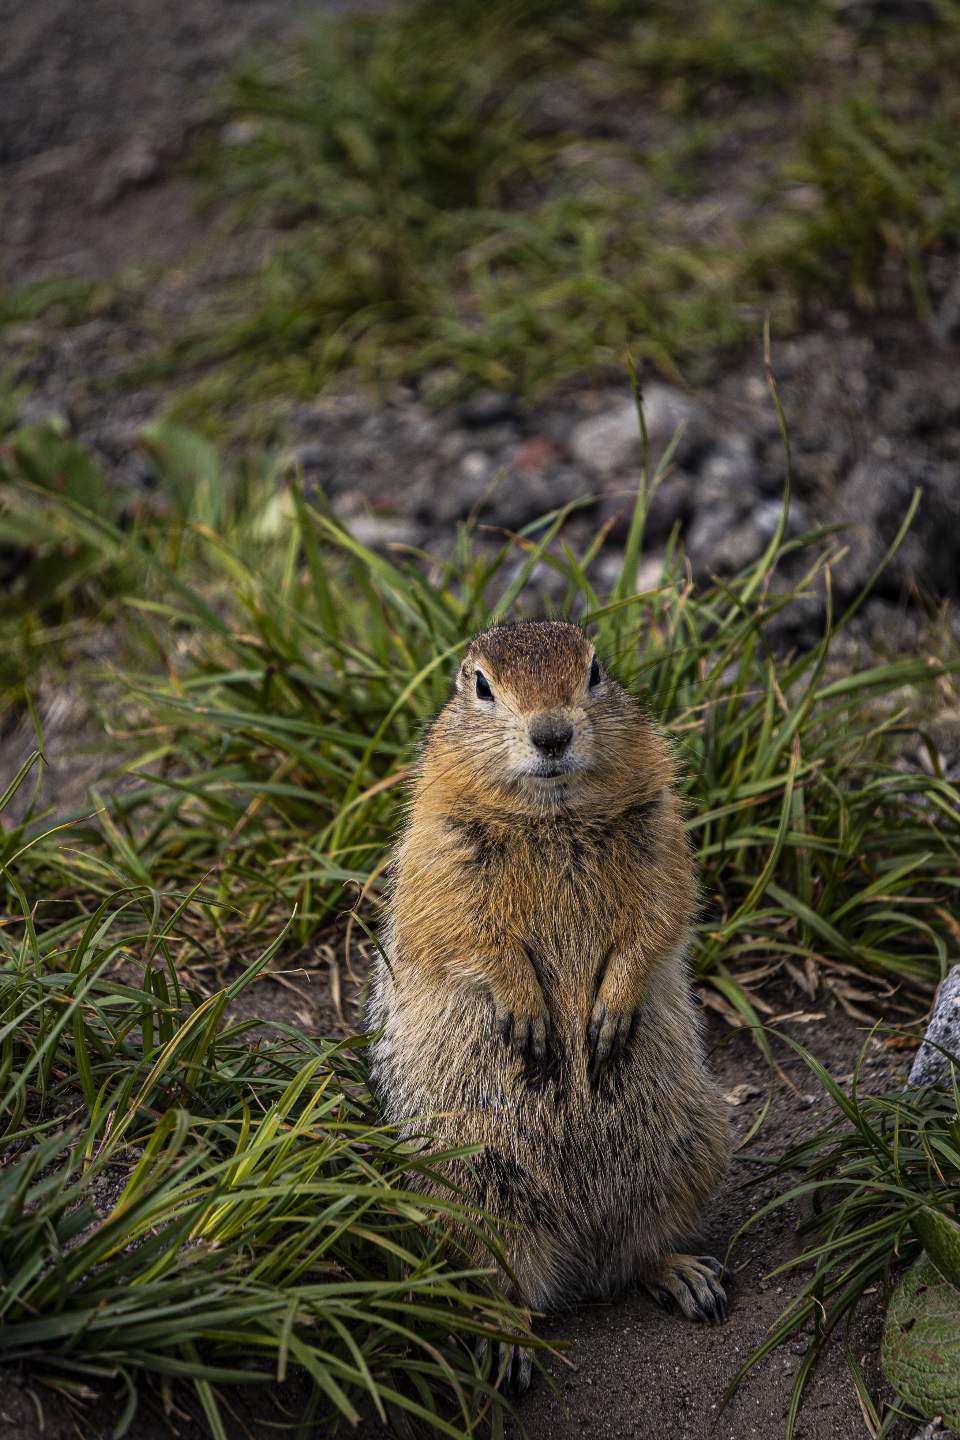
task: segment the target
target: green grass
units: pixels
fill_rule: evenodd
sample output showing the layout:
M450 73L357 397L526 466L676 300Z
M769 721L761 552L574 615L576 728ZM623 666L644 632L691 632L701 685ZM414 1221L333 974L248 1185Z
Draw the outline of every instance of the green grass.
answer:
M956 1188L960 1178L959 1100L955 1070L942 1085L887 1095L864 1095L858 1088L866 1041L856 1064L851 1096L847 1096L820 1062L789 1036L781 1036L803 1059L826 1092L828 1105L809 1134L798 1136L771 1168L764 1160L764 1170L751 1184L775 1182L786 1186L751 1217L750 1225L797 1201L812 1202L811 1214L797 1224L797 1233L808 1238L800 1254L771 1273L778 1276L794 1273L800 1289L760 1346L741 1365L727 1393L728 1399L750 1369L763 1357L804 1329L810 1332L810 1346L798 1368L787 1413L786 1440L793 1436L804 1392L823 1347L843 1323L845 1356L863 1409L878 1433L886 1434L899 1412L892 1408L883 1425L850 1346L850 1326L866 1289L880 1285L888 1298L895 1272L918 1258L922 1244L911 1224L927 1206L954 1220Z
M126 531L63 494L22 484L7 515L18 537L31 522L47 547L58 532L61 551L90 554L86 584L97 583L138 666L114 671L113 726L128 750L115 775L140 778L121 792L106 782L97 793L98 822L78 818L76 854L38 836L20 865L26 891L89 896L108 893L116 881L168 890L194 886L244 917L210 908L200 929L217 948L269 940L297 905L294 937L303 944L363 894L379 895L421 729L443 702L456 661L474 632L501 617L542 609L579 618L624 684L641 696L677 745L705 904L697 932L696 970L756 1021L741 976L784 961L818 967L843 1000L851 969L924 997L948 966L955 942L941 909L957 892L960 833L954 788L938 774L907 774L896 764L906 733L922 733L922 713L937 708L957 666L951 649L843 673L830 649L857 607L831 619L824 641L801 655L774 655L762 629L795 595L777 582L778 566L824 535L784 542L782 528L761 560L733 580L697 594L672 546L655 589L636 591L645 499L641 493L621 574L608 594L594 590L590 566L602 534L578 557L561 540L569 506L493 551L466 525L450 563L427 565L415 552L374 553L358 543L332 511L305 503L294 476L272 475L246 485L224 483L219 528L184 511ZM168 466L216 464L206 444L170 429L154 432L154 448ZM823 562L813 547L804 592L823 582ZM532 578L547 567L560 584L548 597Z
M178 414L194 420L236 397L313 392L342 368L382 381L438 372L436 398L490 384L530 395L570 371L615 366L626 343L674 379L696 370L699 358L746 336L752 323L737 306L761 298L730 246L692 244L657 212L664 199L689 189L711 147L700 119L666 122L660 142L642 151L618 138L606 112L660 85L664 63L631 4L438 6L426 2L374 23L322 28L274 73L259 66L237 76L232 95L237 114L262 126L252 144L235 149L211 148L207 163L218 190L237 198L237 217L291 230L252 283L244 282L216 320L206 319L187 354L227 358L178 402ZM786 61L769 8L749 66L752 79L730 77L734 89L749 91L761 72L778 76ZM662 44L670 43L661 26L685 33L685 18L655 6L651 18ZM550 96L565 86L574 96L573 110L560 121L549 117ZM621 168L591 179L590 160L621 162ZM708 24L701 49L710 56L716 24Z
M491 1286L488 1271L456 1255L441 1223L455 1216L501 1255L497 1233L451 1198L424 1205L404 1188L405 1177L435 1164L379 1124L357 1042L312 1041L293 1029L270 1044L248 1042L253 1020L231 1022L226 1009L252 985L284 942L287 930L227 987L206 996L183 981L174 962L193 897L134 886L114 888L93 910L38 928L22 895L21 919L8 912L0 936L0 1314L0 1361L80 1406L106 1392L121 1397L115 1437L132 1433L139 1404L167 1409L172 1383L193 1388L197 1410L217 1440L225 1437L222 1387L272 1383L299 1374L304 1423L336 1416L355 1423L363 1400L404 1435L417 1418L434 1434L472 1435L482 1412L502 1436L502 1409L489 1363L476 1360L473 1344L524 1330L524 1317Z
M647 489L639 494L621 571L607 592L590 581L603 532L578 554L563 540L568 506L495 549L468 523L448 563L396 548L385 554L365 549L322 502L307 503L294 473L241 463L229 472L206 441L170 425L147 432L160 489L151 510L113 515L85 454L51 426L15 434L7 450L0 543L23 546L28 560L0 610L0 625L21 661L4 694L10 716L24 709L23 681L85 685L119 757L80 815L49 818L29 808L0 836L7 1155L5 1284L26 1303L0 1329L6 1351L75 1398L113 1376L147 1397L157 1374L190 1382L216 1434L216 1385L293 1370L310 1378L317 1400L347 1416L362 1393L386 1406L436 1408L449 1433L463 1433L490 1396L490 1380L454 1335L517 1323L476 1276L458 1273L441 1251L441 1231L403 1190L403 1174L417 1161L376 1125L355 1051L300 1036L253 1050L235 1025L217 1031L226 1004L274 952L290 955L362 899L362 923L380 896L419 734L447 695L451 674L472 633L500 617L544 612L577 617L623 683L641 697L677 745L704 903L694 936L694 969L710 1000L757 1027L766 1004L753 988L778 967L819 979L841 1001L921 1008L956 952L948 910L960 882L960 822L952 783L898 767L903 743L954 689L955 652L932 626L930 653L849 670L830 654L858 607L831 617L823 640L803 655L771 652L762 627L798 594L779 574L805 552L810 565L801 592L825 585L824 533L784 540L785 519L757 564L700 594L690 585L674 536L657 586L637 591ZM79 1229L100 1174L126 1165L122 1207L98 1229ZM82 660L85 631L111 639L112 667ZM244 956L245 976L205 999L202 990ZM197 1300L186 1340L179 1315L187 1274ZM316 1240L307 1271L300 1264L303 1222ZM103 1275L130 1279L123 1300L104 1288ZM425 1278L412 1300L405 1265ZM241 1352L260 1368L238 1374Z

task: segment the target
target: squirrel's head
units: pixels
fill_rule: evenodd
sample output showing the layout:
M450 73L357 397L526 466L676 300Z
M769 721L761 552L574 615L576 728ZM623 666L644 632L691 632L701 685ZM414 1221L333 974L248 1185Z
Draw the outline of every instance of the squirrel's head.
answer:
M589 638L575 625L555 620L498 626L479 634L473 641L456 676L455 691L434 737L444 750L444 773L468 790L536 811L561 805L593 805L638 787L638 770L647 769L656 789L670 781L672 768L667 753L638 704L605 671Z

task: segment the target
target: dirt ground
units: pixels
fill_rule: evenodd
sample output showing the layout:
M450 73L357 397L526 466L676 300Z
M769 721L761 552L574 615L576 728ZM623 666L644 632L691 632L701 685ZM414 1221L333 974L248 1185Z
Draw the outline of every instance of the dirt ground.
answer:
M709 1329L663 1313L645 1292L631 1291L612 1300L543 1318L536 1328L547 1339L569 1342L565 1360L549 1358L518 1409L529 1440L591 1440L596 1437L776 1440L783 1435L792 1383L805 1342L801 1336L776 1351L752 1371L721 1417L718 1413L729 1380L798 1288L797 1276L771 1273L799 1250L794 1227L800 1212L783 1210L766 1219L737 1241L728 1259L730 1314L724 1325ZM357 989L369 963L366 945L352 944L349 975L341 946L332 971L332 948L308 950L284 962L282 973L259 982L235 1014L260 1019L265 1036L277 1024L293 1025L313 1033L342 1034L355 1026ZM68 1404L47 1388L0 1372L0 1440L107 1440L122 1408L106 1394L96 1402ZM801 1010L819 1017L804 1023L785 1021L782 1029L804 1043L846 1088L865 1032L829 998L812 1001L787 987L767 986L764 996L783 1015ZM810 1383L797 1432L798 1440L828 1440L869 1435L839 1340L827 1346ZM765 1100L767 1065L747 1034L732 1034L722 1017L705 1012L714 1069L730 1102L734 1134L745 1136ZM751 1155L772 1156L819 1114L821 1091L803 1062L781 1043L774 1048L788 1083L778 1080L770 1116L746 1149ZM772 1193L770 1185L741 1189L758 1166L735 1157L723 1187L706 1210L700 1235L692 1238L695 1250L725 1258L733 1235ZM235 1413L226 1430L231 1440L266 1436L295 1417L301 1396L296 1379L282 1386L222 1396ZM862 1304L850 1340L874 1402L894 1398L878 1366L883 1307L879 1294ZM131 1433L135 1440L157 1440L172 1435L197 1440L207 1435L191 1393L176 1393L177 1412L168 1419L142 1405ZM860 1085L876 1092L899 1089L910 1052L893 1052L875 1038L870 1042ZM387 1440L388 1432L368 1417L352 1433L359 1440ZM918 1426L899 1421L893 1440L912 1438ZM339 1012L330 979L335 972L340 990ZM521 1430L507 1426L509 1440L519 1440Z
M0 0L0 277L11 286L62 276L111 273L127 266L146 266L175 260L202 245L210 227L191 210L197 187L187 181L163 184L189 138L216 106L218 88L241 53L267 35L288 32L306 11L336 14L372 7L352 2L305 6L302 0L83 0Z

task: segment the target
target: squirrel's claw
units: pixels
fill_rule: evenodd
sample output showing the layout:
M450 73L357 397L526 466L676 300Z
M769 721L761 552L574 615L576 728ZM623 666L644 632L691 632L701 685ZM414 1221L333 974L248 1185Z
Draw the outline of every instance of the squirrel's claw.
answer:
M499 1389L509 1401L520 1400L529 1387L532 1377L533 1364L531 1352L519 1345L505 1345L501 1343L496 1346L495 1359L495 1378ZM485 1365L488 1347L486 1339L481 1337L477 1342L475 1348L476 1358L482 1369Z
M659 1265L642 1277L644 1285L654 1298L671 1314L676 1307L689 1319L702 1321L711 1325L721 1323L726 1318L728 1307L727 1295L720 1281L723 1275L723 1266L714 1257L674 1254L663 1257Z
M622 1054L633 1032L639 1016L640 1010L611 1012L602 1000L598 999L593 1010L587 1032L588 1065L592 1082L596 1082L605 1066L616 1063Z
M519 1056L525 1065L532 1057L544 1072L546 1066L549 1031L549 1020L545 1010L528 1016L504 1008L496 1010L496 1025L507 1047Z

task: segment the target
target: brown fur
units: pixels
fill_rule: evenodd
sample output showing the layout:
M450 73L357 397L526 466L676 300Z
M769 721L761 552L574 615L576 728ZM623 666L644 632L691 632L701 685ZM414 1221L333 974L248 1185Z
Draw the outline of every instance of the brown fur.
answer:
M711 1319L724 1311L716 1264L673 1253L696 1222L726 1163L727 1135L723 1103L705 1067L685 966L687 934L695 898L694 873L674 793L675 768L669 748L639 705L604 672L590 685L593 647L578 627L556 621L497 627L476 637L457 676L456 691L426 737L406 830L398 849L384 945L391 964L378 966L372 985L369 1024L383 1029L371 1048L374 1080L391 1120L430 1116L407 1130L429 1130L453 1144L480 1143L475 1184L464 1166L454 1173L503 1224L511 1263L526 1302L539 1309L605 1296L638 1279L688 1313ZM492 700L477 696L478 672L493 692Z

